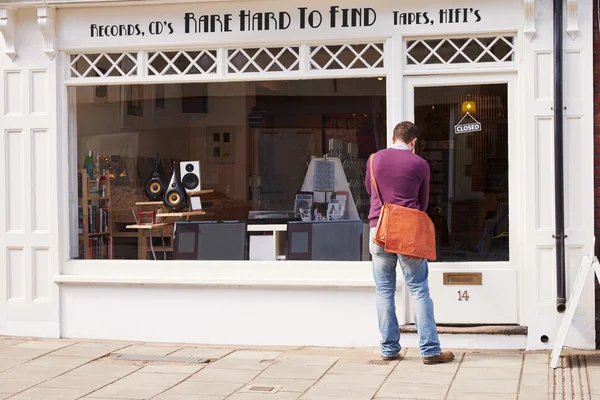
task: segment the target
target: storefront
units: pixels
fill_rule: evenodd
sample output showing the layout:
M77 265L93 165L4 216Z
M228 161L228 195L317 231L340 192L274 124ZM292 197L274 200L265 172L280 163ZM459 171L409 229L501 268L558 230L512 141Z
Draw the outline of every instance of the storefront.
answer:
M445 347L515 348L546 349L552 345L561 316L556 310L554 218L552 3L547 0L464 1L459 4L437 0L396 4L377 0L367 4L354 0L343 3L263 1L222 1L74 2L61 1L0 8L0 31L4 38L0 62L4 172L0 177L6 195L0 197L0 257L6 285L0 285L0 334L205 343L209 344L375 346L378 340L368 240L369 197L364 186L365 163L371 153L390 145L393 126L404 119L414 121L423 132L416 150L431 166L429 211L437 232L439 260L430 264L430 283L438 323L453 326L503 327L474 334L442 334ZM567 283L572 283L582 257L592 250L594 233L592 19L592 4L570 0L565 2L564 60L565 78L565 175ZM583 348L595 348L593 283L590 279L566 345ZM400 286L397 311L403 326L412 322L408 292ZM415 344L415 334L406 334L405 344Z

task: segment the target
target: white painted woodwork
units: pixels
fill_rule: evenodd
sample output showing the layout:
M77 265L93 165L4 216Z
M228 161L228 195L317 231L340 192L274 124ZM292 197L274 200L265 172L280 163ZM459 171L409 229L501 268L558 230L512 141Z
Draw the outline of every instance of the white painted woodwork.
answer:
M36 9L21 9L8 14L17 17L8 21L18 27L13 56L0 51L0 129L2 136L0 143L0 185L3 193L0 197L0 264L0 323L0 335L17 335L59 337L59 290L53 279L58 273L58 245L59 239L57 201L58 194L57 119L56 84L56 64L44 54L45 44L37 24Z

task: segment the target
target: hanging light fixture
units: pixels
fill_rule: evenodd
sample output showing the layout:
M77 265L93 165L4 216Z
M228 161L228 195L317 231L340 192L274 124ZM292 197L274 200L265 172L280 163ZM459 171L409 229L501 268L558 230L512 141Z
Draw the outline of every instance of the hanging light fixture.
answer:
M472 114L476 112L476 105L475 101L471 100L471 96L467 94L467 100L462 103L462 113L464 114L468 113Z

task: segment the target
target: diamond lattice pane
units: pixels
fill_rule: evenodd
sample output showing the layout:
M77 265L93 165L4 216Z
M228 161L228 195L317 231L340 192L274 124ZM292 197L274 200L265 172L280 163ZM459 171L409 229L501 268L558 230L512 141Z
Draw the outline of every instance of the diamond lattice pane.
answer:
M419 40L410 40L406 42L406 61L407 65L463 64L509 62L513 61L515 52L514 37L474 37L468 38L429 39Z
M295 71L299 70L299 47L274 47L272 48L241 48L228 50L228 72L232 73L276 72Z
M216 50L203 50L199 51L158 52L152 52L148 53L148 75L194 75L211 74L216 73L217 58L217 54Z
M382 68L384 65L384 52L382 43L369 43L367 44L322 45L310 47L310 64L311 70L335 70Z
M92 54L70 54L70 76L73 78L88 78L111 77L117 77L130 76L135 74L137 70L137 58L135 53L96 53Z

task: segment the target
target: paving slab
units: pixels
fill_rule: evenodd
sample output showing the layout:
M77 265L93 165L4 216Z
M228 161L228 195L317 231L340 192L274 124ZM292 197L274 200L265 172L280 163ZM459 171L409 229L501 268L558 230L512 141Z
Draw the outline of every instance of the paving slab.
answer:
M365 363L357 363L337 362L328 372L328 374L340 374L363 375L381 375L385 376L389 375L391 371L395 368L398 362L393 362L387 365L376 365Z
M25 390L31 388L44 381L43 379L26 379L26 376L21 379L16 379L10 378L8 379L0 378L0 388L3 393L15 394Z
M425 400L439 400L444 398L448 389L448 385L432 384L428 384L396 382L390 382L386 381L379 390L376 395L376 398L412 399Z
M445 400L515 400L517 395L513 394L501 394L479 393L459 393L455 394L450 394ZM522 398L529 400L529 398Z
M300 393L286 392L278 392L273 394L246 393L235 393L227 398L227 400L281 400L295 400L299 399L301 395Z
M247 360L261 361L264 360L271 360L275 359L280 356L281 356L282 352L262 351L243 350L237 351L232 352L224 357L224 359Z
M31 341L22 342L11 346L12 348L25 349L47 349L53 351L74 345L77 342L72 342L60 340L29 340Z
M134 386L116 383L113 383L98 390L88 395L88 397L95 397L116 399L139 400L148 400L168 389L168 387L152 386Z
M101 362L92 362L94 363L89 363L72 370L67 373L67 375L82 376L100 376L121 378L134 372L141 369L141 366L117 363Z
M237 370L213 368L208 367L189 377L188 381L209 382L222 382L226 383L228 382L239 383L246 383L257 377L261 371L249 370Z
M176 385L186 379L190 375L176 374L164 374L148 373L134 372L134 373L126 376L118 380L117 383L119 384L131 386L153 386L168 387Z
M29 389L12 397L11 400L75 400L80 398L89 392L85 390L69 389L47 388L39 388L35 388Z
M422 371L400 370L396 370L387 377L386 382L403 383L435 384L442 384L449 385L454 378L456 372L452 370L440 372L438 371Z
M168 391L168 393L178 394L201 395L224 396L228 396L230 395L245 385L238 383L206 382L194 382L186 381L181 383Z
M260 378L285 378L314 379L320 379L327 371L331 367L327 366L315 366L293 363L281 362L283 363L271 365L270 367L260 374Z
M94 360L96 358L90 357L59 356L53 355L45 355L30 361L23 365L31 366L48 367L54 367L58 366L70 369L74 369L86 364Z
M14 359L13 359L0 359L0 373L19 365L27 361L22 360Z
M327 387L357 388L374 389L379 388L383 383L386 377L381 375L363 375L329 374L325 374L315 386L316 388Z
M153 356L165 356L174 353L183 348L183 346L164 346L136 345L128 346L112 352L115 354L131 354Z
M23 364L7 371L0 373L0 378L5 379L13 379L18 380L29 379L43 381L63 374L69 370L68 368L57 366L48 366L44 367L40 366L34 366Z
M5 347L0 349L0 359L8 359L31 360L40 357L44 355L52 352L52 349L28 348L18 348L14 347Z
M0 400L2 400L6 399L11 396L12 396L12 394L6 393L0 393Z
M310 366L315 366L330 367L339 360L339 357L329 356L305 355L283 355L279 359L282 363L291 364L296 364Z
M475 380L483 378L483 379L508 380L518 380L521 373L521 366L516 366L511 368L507 367L491 368L467 368L461 366L456 375L456 380Z
M226 396L216 396L197 394L190 394L172 393L166 392L155 397L151 400L225 400ZM100 400L99 398L95 400Z
M371 400L377 390L375 389L361 388L331 387L317 384L308 390L305 394L299 398L303 400L327 400L331 399L348 400Z
M58 356L75 356L84 357L99 358L109 354L112 352L121 348L121 346L91 346L88 344L76 344L55 351L51 353L51 355Z
M186 347L169 354L170 356L187 357L199 357L213 359L220 359L235 351L231 349L210 348Z
M117 379L113 377L76 376L66 375L62 375L37 385L40 387L51 388L73 389L96 390L113 382Z
M516 394L518 391L518 387L519 383L518 379L512 380L475 379L468 380L455 380L452 385L450 394L459 393L487 393L510 394Z
M281 386L280 392L289 392L304 393L311 387L317 383L317 380L297 379L288 379L266 378L258 378L251 381L246 386L254 385L261 386Z
M271 363L262 362L255 360L238 360L225 358L215 361L205 368L213 368L224 369L263 371L275 364Z
M163 365L157 364L155 365L149 365L144 367L139 370L139 372L148 373L156 373L179 374L183 374L188 375L193 374L199 371L205 367L202 365L175 365L177 364Z

